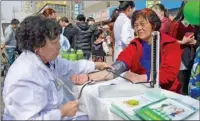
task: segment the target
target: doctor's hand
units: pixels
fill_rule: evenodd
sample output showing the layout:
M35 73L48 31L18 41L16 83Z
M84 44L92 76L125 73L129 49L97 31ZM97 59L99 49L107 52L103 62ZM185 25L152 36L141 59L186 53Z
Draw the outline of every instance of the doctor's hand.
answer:
M64 104L62 108L60 109L62 117L62 118L68 116L66 117L71 117L75 116L75 115L78 110L78 100L74 100L76 101L70 101Z
M102 70L106 69L111 68L111 65L107 64L109 63L101 62L95 62L95 68L101 70Z
M88 75L84 74L75 74L77 75L72 75L70 78L70 79L74 84L81 85L88 81L89 79Z

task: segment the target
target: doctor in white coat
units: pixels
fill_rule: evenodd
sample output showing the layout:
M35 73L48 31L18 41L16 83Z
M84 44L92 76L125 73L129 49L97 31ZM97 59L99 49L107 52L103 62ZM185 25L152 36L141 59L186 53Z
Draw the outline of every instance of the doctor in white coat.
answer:
M134 30L132 29L131 22L130 18L131 18L134 11L135 5L133 1L118 1L120 2L119 9L120 14L119 15L116 20L114 24L114 36L115 40L114 51L114 60L115 62L118 56L121 52L134 38Z
M62 104L63 100L63 95L62 91L63 87L62 78L66 78L65 77L75 73L87 73L95 70L95 69L102 69L108 65L104 63L95 63L86 60L82 60L75 62L68 61L57 57L59 53L60 44L59 41L60 29L59 25L55 22L49 19L45 19L41 17L37 16L31 16L24 19L17 31L16 35L18 43L20 49L23 49L23 53L18 57L10 68L6 77L3 92L3 98L5 105L4 113L3 118L5 120L51 120L72 119L74 118L69 118L75 116L77 112L78 108L78 102L77 100L65 102L65 104ZM87 117L76 117L76 119L87 119Z

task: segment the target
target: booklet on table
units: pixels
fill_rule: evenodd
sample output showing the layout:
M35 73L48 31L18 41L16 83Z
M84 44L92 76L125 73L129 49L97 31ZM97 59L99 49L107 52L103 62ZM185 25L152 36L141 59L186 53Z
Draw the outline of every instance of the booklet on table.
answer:
M197 109L191 106L181 102L174 99L168 98L166 98L159 101L155 102L154 102L141 108L136 111L136 113L141 119L146 120L183 120L195 113L197 110Z
M152 97L145 94L143 94L141 95L135 96L124 99L115 100L112 102L110 110L122 118L128 120L141 120L139 119L146 120L181 120L186 118L193 114L197 111L197 109L189 105L182 103L181 102L174 99L164 97L159 99L153 98Z

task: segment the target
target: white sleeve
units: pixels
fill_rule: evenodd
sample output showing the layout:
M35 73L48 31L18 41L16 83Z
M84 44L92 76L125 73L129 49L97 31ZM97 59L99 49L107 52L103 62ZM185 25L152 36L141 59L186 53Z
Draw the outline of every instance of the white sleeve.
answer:
M6 44L10 42L11 40L12 32L13 31L8 28L6 28L5 33L5 42Z
M124 21L126 22L124 23L122 28L121 35L120 34L122 42L127 45L134 39L134 35L133 37L134 33L134 32L131 25L131 21L127 20L128 21Z
M109 50L109 49L106 42L103 42L102 45L103 45L103 49L106 54L108 54Z
M6 107L10 114L11 115L17 120L61 120L61 113L59 109L53 109L45 110L46 105L47 107L48 102L47 91L42 87L32 81L31 82L25 81L20 81L19 83L12 86L11 92L10 92L5 96L4 100Z
M91 72L95 70L95 66L94 62L87 60L71 61L61 58L58 57L57 60L58 67L59 73L62 76L67 76L75 74L86 73L84 74Z

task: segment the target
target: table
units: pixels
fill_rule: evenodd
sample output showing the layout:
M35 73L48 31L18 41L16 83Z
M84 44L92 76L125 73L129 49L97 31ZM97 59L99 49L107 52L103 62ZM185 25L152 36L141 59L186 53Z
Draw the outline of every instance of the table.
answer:
M114 83L115 84L120 84L129 83L121 79L117 78L119 79L114 79L109 81L99 82L93 85L89 85L84 88L82 95L79 101L79 110L80 110L87 113L89 117L89 119L94 120L124 120L118 116L110 111L110 107L113 100L126 98L127 97L104 98L100 98L99 96L98 87L102 85L109 85ZM162 89L163 94L168 97L177 99L195 107L198 109L200 108L199 101L189 97L190 96L186 96L174 93L170 91L164 90ZM187 120L200 120L199 110L195 113L195 114L188 118ZM77 86L73 88L75 88L79 90L80 92L81 86ZM146 85L140 85L143 89L147 88ZM138 85L134 85L137 86L139 86Z

